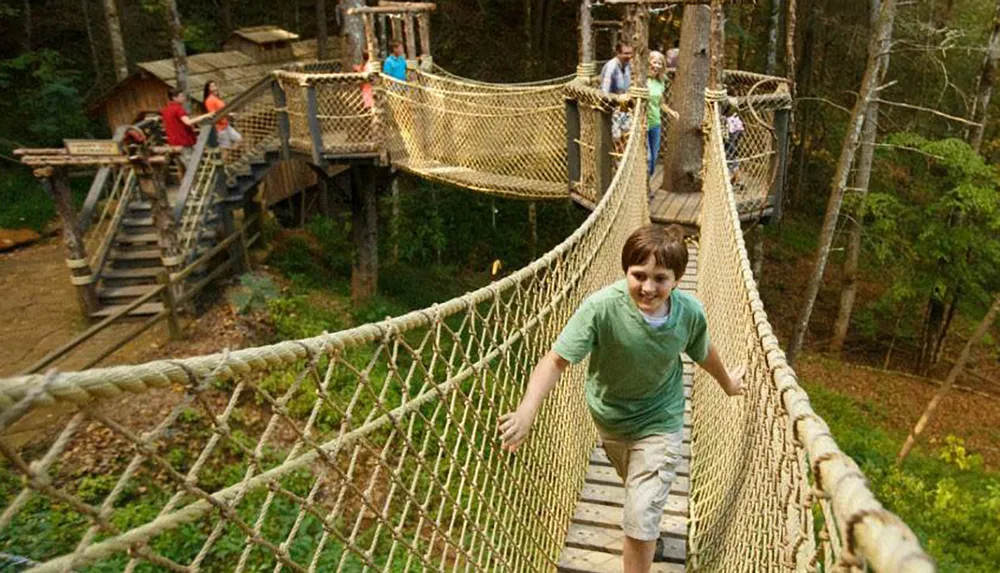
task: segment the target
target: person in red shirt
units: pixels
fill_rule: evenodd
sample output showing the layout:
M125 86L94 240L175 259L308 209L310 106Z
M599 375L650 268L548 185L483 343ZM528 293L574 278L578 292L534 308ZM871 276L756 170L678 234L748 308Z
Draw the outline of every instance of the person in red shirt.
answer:
M171 88L169 92L170 101L160 112L168 145L183 147L181 154L184 165L187 165L191 155L192 147L196 144L197 137L194 127L209 114L203 115L193 118L189 117L184 105L186 94L176 88Z
M226 117L222 117L215 124L216 133L218 140L218 146L224 150L227 150L237 145L242 139L241 135L230 123L230 118ZM210 114L215 114L224 108L226 104L221 98L218 84L215 80L211 80L206 83L204 88L203 99L205 110Z

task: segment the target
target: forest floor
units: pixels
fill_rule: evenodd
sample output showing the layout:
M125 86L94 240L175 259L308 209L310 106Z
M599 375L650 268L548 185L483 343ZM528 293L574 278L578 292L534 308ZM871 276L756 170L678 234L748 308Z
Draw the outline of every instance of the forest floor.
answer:
M887 370L883 368L888 346L876 346L852 332L845 344L844 359L824 354L825 346L831 338L839 300L839 262L831 261L827 268L824 282L816 301L804 347L805 352L794 368L803 380L824 386L838 393L868 404L885 415L881 421L890 431L908 433L946 376L951 364L947 359L957 356L976 324L958 316L945 343L944 359L923 378L901 370L904 366L916 362L916 350L897 343ZM964 438L969 449L982 455L989 469L1000 469L1000 364L994 346L978 344L970 360L970 369L975 375L964 375L959 378L956 388L943 403L926 431L926 441L932 447L943 442L949 434ZM792 327L802 306L798 294L806 291L815 237L802 238L804 222L786 218L780 241L773 229L768 232L760 291L769 319L782 345L786 345L792 334ZM863 281L859 286L856 308L878 296L881 286ZM993 328L993 340L1000 340L1000 327Z

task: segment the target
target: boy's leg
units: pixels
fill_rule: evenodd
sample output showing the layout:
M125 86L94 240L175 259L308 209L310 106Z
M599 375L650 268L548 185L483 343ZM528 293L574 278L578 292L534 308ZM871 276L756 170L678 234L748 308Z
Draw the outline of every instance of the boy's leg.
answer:
M622 528L626 536L623 548L623 559L624 573L645 573L649 571L660 532L659 524L680 459L682 431L670 434L650 436L634 442L622 441L603 436L604 448L616 470L625 483L625 496Z

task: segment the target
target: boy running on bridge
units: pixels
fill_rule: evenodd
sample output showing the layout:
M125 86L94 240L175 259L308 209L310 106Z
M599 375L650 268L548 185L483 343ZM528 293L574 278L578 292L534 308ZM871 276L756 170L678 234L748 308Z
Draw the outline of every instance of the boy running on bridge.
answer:
M744 365L728 372L709 337L706 318L701 303L691 295L675 288L688 264L688 253L680 227L665 229L650 224L635 231L624 244L621 266L627 277L594 293L576 310L551 349L533 369L524 397L516 411L501 416L499 425L504 449L513 452L525 441L543 401L569 365L578 363L590 355L586 388L587 403L607 455L626 486L622 528L626 536L623 549L623 573L648 573L661 535L659 524L681 456L684 405L683 368L680 355L683 351L709 373L729 396L741 395Z

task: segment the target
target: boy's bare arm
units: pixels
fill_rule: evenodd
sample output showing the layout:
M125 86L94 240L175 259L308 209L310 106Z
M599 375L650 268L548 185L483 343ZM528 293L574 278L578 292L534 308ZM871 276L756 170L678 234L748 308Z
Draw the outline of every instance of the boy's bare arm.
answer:
M727 370L714 344L710 344L708 353L705 359L698 364L704 369L715 379L726 394L730 396L736 396L743 394L743 379L746 370L745 365L741 365L731 371Z
M521 402L516 411L502 415L499 421L499 428L502 438L502 447L511 452L516 451L526 438L541 406L542 402L558 381L563 371L569 366L569 362L555 352L550 350L538 363L530 376L529 383Z

